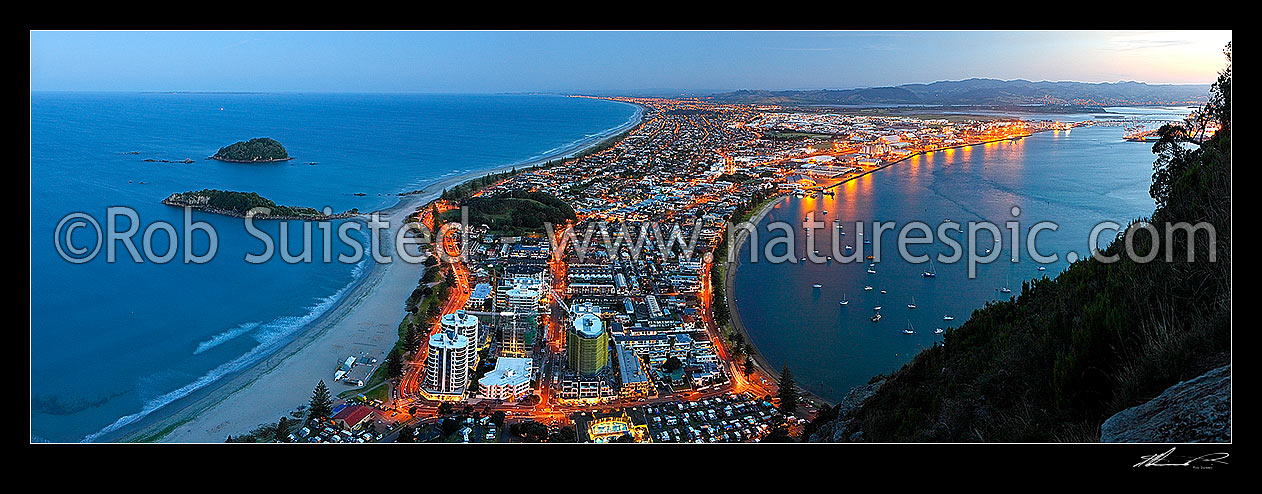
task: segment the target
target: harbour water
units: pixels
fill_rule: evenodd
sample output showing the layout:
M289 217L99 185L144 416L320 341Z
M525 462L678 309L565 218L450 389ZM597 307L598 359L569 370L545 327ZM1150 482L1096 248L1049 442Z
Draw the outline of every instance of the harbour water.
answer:
M183 210L159 204L170 193L207 188L256 192L278 204L368 212L396 205L399 193L415 190L452 175L528 162L574 149L635 118L634 106L602 100L528 95L51 93L31 93L31 285L32 441L81 441L123 417L166 406L242 370L284 345L336 304L370 270L368 264L323 263L322 241L312 242L312 263L285 264L278 256L263 265L244 262L245 253L260 254L264 245L246 232L240 219L194 212L192 220L210 223L218 233L218 255L208 264L181 263L184 247L170 263L133 262L122 245L116 246L117 262L107 262L104 251L88 263L72 264L58 256L53 233L65 214L85 212L106 228L106 207L125 206L137 212L141 229L157 220L181 225ZM220 147L254 137L272 137L283 144L294 159L284 163L244 164L204 160ZM75 244L90 247L97 238L86 230L75 231ZM194 253L206 251L206 236L192 236ZM282 222L271 221L261 226L275 238ZM332 256L353 251L334 239ZM301 251L301 235L291 235L290 252ZM303 231L300 223L288 222L290 234ZM131 223L123 217L115 229L123 232ZM155 235L165 245L166 233Z
M785 233L766 229L769 222L793 222L797 260L808 255L802 221L808 213L829 225L839 219L847 235L837 237L841 243L870 255L872 222L895 222L896 228L883 234L880 261L770 264L759 249L760 262L749 263L750 243L743 245L734 288L735 305L752 342L776 370L787 364L799 385L833 402L876 375L894 371L920 351L944 339L934 331L960 325L988 301L1005 300L1020 293L1022 280L1055 275L1067 268L1066 253L1086 254L1090 230L1099 222L1112 221L1122 224L1150 215L1155 205L1149 194L1154 157L1150 144L1123 141L1119 127L1079 127L1066 132L1044 132L1021 139L931 153L915 157L837 187L835 196L781 199L759 224L760 245ZM976 277L970 280L966 263L934 263L935 278L922 276L931 266L902 260L896 245L898 230L910 221L923 221L935 229L945 219L959 223L990 220L1001 228L1003 244L998 260L980 266ZM1041 272L1025 248L1028 228L1040 221L1054 221L1058 228L1037 233L1037 249L1041 255L1058 254ZM908 248L912 255L951 255L951 246L939 241ZM1118 114L1152 116L1185 114L1184 109L1121 109ZM1019 222L1018 262L1012 262L1008 221ZM815 247L821 256L833 255L831 234L817 235ZM983 231L979 236L979 255L993 244L993 237ZM1109 231L1099 236L1101 247L1111 241L1116 232ZM1062 116L1046 117L1065 120L1092 118L1086 115ZM865 223L865 236L858 237L854 222ZM870 320L879 305L880 321ZM958 241L966 235L951 234Z

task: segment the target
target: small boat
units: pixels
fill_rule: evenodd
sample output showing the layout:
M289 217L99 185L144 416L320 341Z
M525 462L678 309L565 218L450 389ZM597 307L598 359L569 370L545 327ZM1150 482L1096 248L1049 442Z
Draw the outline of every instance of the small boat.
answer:
M928 278L932 278L936 277L936 271L934 267L932 259L930 259L931 264L930 269L922 273L922 276Z
M905 334L913 334L915 333L914 329L911 325L910 321L908 321L908 327L903 329L902 332Z
M876 313L869 319L873 322L878 322L881 318L882 317L880 313Z
M813 288L815 288L817 289L822 287L822 285L818 283L814 284L813 283Z
M873 288L870 286L865 286L864 289L866 291L871 291Z
M874 269L870 268L868 270L867 268L867 273L874 274L876 274L876 272Z
M886 294L887 292L887 291L883 289L879 291L881 292L879 293Z
M907 304L907 307L910 309L915 309L916 307L916 305L914 301L914 296L911 303Z
M940 327L939 327L935 329L934 333L937 334L942 334L944 331L944 329Z
M870 245L871 244L871 240L869 240L865 239L863 243L866 245Z
M845 248L846 251L852 251L853 249L854 248L850 245L846 245Z
M870 260L874 259L875 258L871 255L867 256L866 258Z
M849 301L846 298L844 292L842 298L839 302L839 305L848 305Z
M1037 269L1039 271L1045 271L1045 267L1043 266L1038 266Z
M950 321L954 320L954 317L949 315L944 315L943 318L944 321Z
M876 311L878 311L882 309L882 306L875 306L873 310Z

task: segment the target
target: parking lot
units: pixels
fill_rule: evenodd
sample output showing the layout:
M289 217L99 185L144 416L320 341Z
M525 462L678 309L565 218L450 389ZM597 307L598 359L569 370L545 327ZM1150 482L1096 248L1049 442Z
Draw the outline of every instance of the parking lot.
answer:
M730 394L697 401L687 401L681 400L647 406L645 411L650 433L654 442L756 442L770 431L772 424L779 413L771 403L754 397L748 393L735 395Z
M373 442L381 438L381 435L370 431L347 431L330 425L314 430L308 425L289 435L290 442L333 443L362 443Z

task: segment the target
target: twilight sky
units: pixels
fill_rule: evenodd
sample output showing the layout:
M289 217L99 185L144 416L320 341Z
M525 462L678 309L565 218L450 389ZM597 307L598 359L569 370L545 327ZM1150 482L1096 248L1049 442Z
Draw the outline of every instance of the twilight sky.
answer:
M30 33L30 90L400 92L471 93L539 91L562 92L606 92L659 90L808 89L868 87L983 77L1007 79L1209 84L1226 62L1220 51L1231 38L1231 31L1013 31L915 32L732 31L352 32L330 31L241 31L81 32L35 31Z

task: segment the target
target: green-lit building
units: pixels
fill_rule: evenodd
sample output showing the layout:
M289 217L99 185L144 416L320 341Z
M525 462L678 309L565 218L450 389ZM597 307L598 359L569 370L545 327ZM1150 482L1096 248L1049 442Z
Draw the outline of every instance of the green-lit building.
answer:
M589 312L577 314L567 335L567 343L568 365L569 369L581 375L594 375L610 368L609 349L609 336L605 329L604 324L598 315Z

